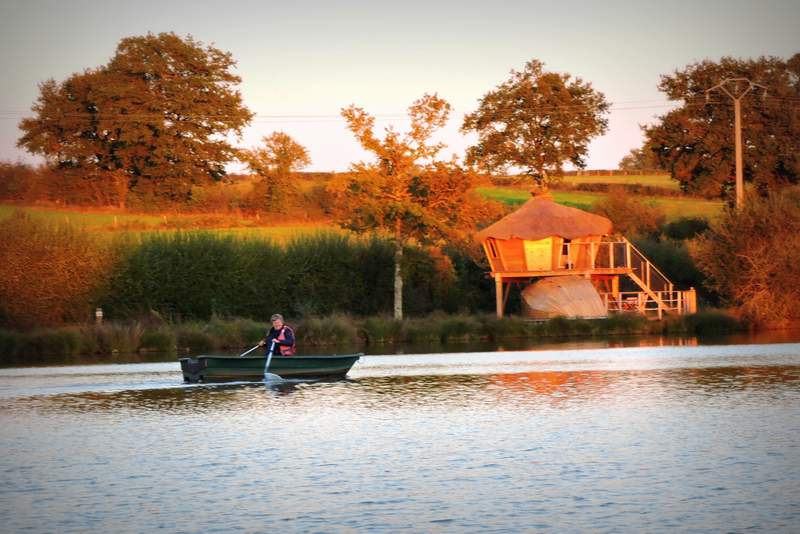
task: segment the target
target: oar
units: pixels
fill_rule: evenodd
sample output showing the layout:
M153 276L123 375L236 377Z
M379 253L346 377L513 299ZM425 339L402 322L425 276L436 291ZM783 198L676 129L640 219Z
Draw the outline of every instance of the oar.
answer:
M275 340L273 340L270 347L267 358L264 371L264 381L267 382L275 380L283 380L280 376L269 372L269 368L275 347Z
M257 345L243 353L238 356L240 358L248 354L258 348L259 348L260 345L258 343Z

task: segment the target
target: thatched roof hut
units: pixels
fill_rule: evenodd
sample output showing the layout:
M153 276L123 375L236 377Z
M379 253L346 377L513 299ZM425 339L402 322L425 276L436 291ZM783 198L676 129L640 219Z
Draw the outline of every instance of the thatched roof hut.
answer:
M602 216L594 214L575 208L555 203L550 195L536 196L525 203L522 207L483 230L476 235L477 239L482 242L489 238L502 239L507 240L517 238L525 240L534 241L553 236L570 239L588 236L601 236L610 234L612 230L612 224L610 220Z
M567 265L588 264L594 259L590 257L588 246L564 247L565 243L583 244L598 241L612 232L612 222L607 218L578 209L558 204L548 195L534 197L517 210L478 233L476 237L483 245L493 271L497 273L513 272L517 273L551 271L563 268Z

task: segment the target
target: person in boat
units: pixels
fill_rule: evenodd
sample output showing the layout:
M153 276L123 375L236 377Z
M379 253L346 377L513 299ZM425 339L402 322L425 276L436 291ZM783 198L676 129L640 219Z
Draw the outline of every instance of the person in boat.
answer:
M274 347L273 355L290 356L295 355L295 336L292 328L284 323L283 315L274 313L271 317L272 326L268 332L266 338L260 341L258 345L267 347L267 356L269 355L269 351Z

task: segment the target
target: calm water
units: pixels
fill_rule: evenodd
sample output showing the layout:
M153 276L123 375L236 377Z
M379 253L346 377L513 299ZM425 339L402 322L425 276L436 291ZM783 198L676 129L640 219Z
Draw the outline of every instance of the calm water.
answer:
M328 383L184 385L175 362L0 369L0 532L349 532L353 530L383 532L621 532L800 532L800 343L766 344L644 347L563 346L549 350L367 356L351 371L350 380Z

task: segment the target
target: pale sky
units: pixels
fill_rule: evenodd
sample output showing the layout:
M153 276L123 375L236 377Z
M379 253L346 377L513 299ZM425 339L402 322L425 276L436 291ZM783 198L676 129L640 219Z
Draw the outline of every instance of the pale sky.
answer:
M510 69L520 70L532 57L543 61L547 70L570 73L592 83L612 104L609 133L591 143L588 168L615 168L622 157L641 144L640 126L670 108L657 88L660 76L705 58L775 56L787 58L800 50L800 0L588 1L424 1L296 0L228 1L2 0L0 7L0 160L40 162L15 146L20 118L27 116L38 94L37 84L49 78L62 81L71 74L107 63L121 37L171 31L233 53L245 105L257 115L238 145L251 148L265 135L281 129L308 148L313 162L308 170L343 171L353 162L369 157L358 147L339 116L340 109L354 103L379 117L378 128L392 124L401 131L408 123L401 118L409 104L426 92L435 92L452 104L455 113L439 138L449 146L443 154L461 154L473 139L457 132L464 114L474 110L480 97L508 78Z

